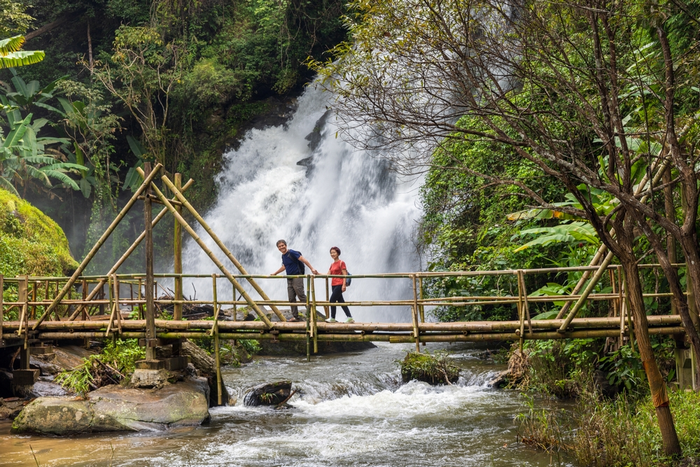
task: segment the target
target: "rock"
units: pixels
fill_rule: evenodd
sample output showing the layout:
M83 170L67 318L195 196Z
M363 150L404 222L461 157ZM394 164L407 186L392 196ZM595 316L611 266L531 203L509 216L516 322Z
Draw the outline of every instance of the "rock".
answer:
M56 354L48 354L46 355L32 355L30 359L30 366L34 366L41 370L41 375L55 375L59 373L65 368L56 363Z
M69 392L65 390L62 386L56 383L50 381L38 380L31 388L31 393L30 397L34 398L39 397L60 396L64 396L69 395Z
M412 380L422 381L432 385L439 385L456 383L459 378L459 369L449 359L446 353L442 352L438 352L434 354L414 352L409 352L400 364L400 368L403 382L406 383Z
M132 375L130 383L134 388L159 388L163 387L174 379L176 379L180 376L165 369L154 370L150 369L136 369Z
M282 381L280 382L271 383L261 385L254 388L245 395L244 401L244 405L248 406L271 405L278 405L285 401L291 394L291 381Z
M103 387L88 394L86 399L62 397L43 397L36 399L26 406L14 421L12 429L14 433L34 433L59 435L111 431L144 431L163 430L171 427L200 425L209 419L208 406L209 391L208 384L204 378L190 378L182 382L167 385L159 389L147 389L125 388L115 385Z

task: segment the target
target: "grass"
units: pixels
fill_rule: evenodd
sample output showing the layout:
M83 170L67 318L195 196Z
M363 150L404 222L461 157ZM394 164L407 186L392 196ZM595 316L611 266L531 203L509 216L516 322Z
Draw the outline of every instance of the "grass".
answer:
M530 398L528 413L519 415L521 441L532 446L550 451L568 451L576 460L578 465L597 467L610 467L695 466L700 465L700 393L673 390L669 392L671 409L683 453L682 459L672 459L663 454L661 436L656 419L655 410L648 396L633 401L624 396L611 400L602 400L596 392L585 389L577 401L575 410L568 412L545 409L535 410Z
M402 361L398 361L400 368L403 381L408 382L414 379L426 382L433 385L440 384L451 384L457 381L459 374L459 370L450 360L446 352L437 352L434 354L427 353L409 352Z

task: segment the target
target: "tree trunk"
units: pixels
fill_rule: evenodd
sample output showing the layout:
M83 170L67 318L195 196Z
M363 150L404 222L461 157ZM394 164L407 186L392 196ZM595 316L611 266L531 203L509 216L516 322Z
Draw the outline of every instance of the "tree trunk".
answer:
M210 406L217 405L218 397L218 385L216 379L216 367L215 360L209 354L199 347L186 339L183 339L181 345L181 355L190 357L192 363L207 379L209 384L211 397L210 398ZM228 393L225 385L221 385L222 395L221 399L223 405L227 405L230 397Z
M651 391L652 401L656 410L657 417L662 437L665 455L681 455L681 449L670 410L669 401L665 383L655 360L649 338L648 325L646 317L638 268L634 256L630 254L620 259L625 273L628 293L629 307L634 317L634 330L640 355L646 374Z

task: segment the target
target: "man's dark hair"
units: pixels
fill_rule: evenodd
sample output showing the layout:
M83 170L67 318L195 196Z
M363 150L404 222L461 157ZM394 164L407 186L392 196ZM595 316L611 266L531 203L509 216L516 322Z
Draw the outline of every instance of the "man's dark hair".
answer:
M282 239L281 239L276 242L276 246L280 244L281 243L285 245L286 247L287 243L286 240Z

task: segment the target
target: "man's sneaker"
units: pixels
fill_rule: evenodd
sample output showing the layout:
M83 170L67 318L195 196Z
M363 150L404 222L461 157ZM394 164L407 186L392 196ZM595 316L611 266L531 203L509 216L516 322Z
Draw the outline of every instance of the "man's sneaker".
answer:
M329 319L324 320L329 323L333 323L337 322L336 320L332 318L327 318Z
M355 320L353 318L349 318L344 322L349 323L355 323Z
M293 317L289 319L286 321L291 322L298 322L301 320L295 317Z

